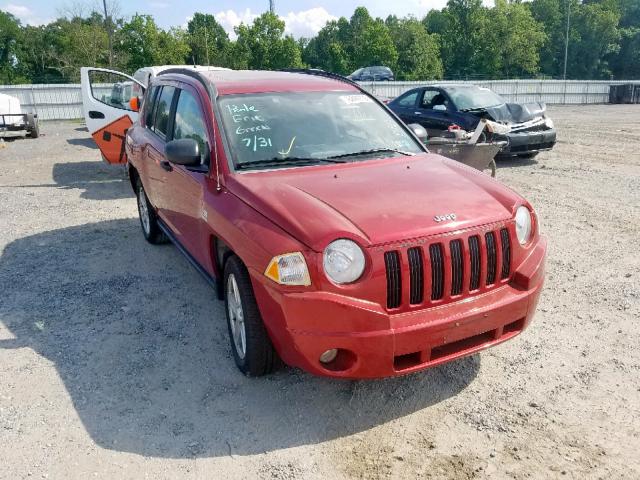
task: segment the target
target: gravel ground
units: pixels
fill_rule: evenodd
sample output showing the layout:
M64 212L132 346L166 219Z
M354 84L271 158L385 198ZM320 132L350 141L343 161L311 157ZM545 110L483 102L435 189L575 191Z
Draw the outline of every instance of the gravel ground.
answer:
M362 382L327 380L289 369L262 379L246 379L235 368L228 343L222 305L207 285L172 246L148 246L139 230L135 202L121 168L105 166L81 124L44 122L39 140L14 140L0 146L0 474L0 479L41 478L268 478L623 478L640 478L640 258L640 106L553 107L560 140L556 148L532 161L500 162L497 177L526 196L536 207L550 245L547 282L534 323L522 336L490 351L404 378Z

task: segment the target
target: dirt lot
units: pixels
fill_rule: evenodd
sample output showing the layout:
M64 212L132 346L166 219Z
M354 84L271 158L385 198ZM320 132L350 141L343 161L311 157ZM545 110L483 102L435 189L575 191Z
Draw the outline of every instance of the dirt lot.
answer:
M44 123L40 139L7 142L0 155L0 478L154 478L488 478L640 478L640 106L553 107L560 140L555 150L532 161L499 163L498 178L529 198L537 209L550 246L546 287L533 326L517 339L482 354L405 378L368 382L333 381L286 369L264 379L245 379L235 368L228 344L222 306L204 281L171 245L156 247L146 244L139 230L135 202L121 169L105 166L79 123Z

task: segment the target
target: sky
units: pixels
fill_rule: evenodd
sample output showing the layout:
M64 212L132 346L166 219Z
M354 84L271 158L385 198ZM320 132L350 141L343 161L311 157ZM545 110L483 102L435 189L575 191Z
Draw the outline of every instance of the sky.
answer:
M321 0L276 0L276 12L286 23L286 32L296 37L311 37L330 20L342 16L350 17L357 6L362 5L366 6L372 15L384 18L391 13L400 16L412 14L419 18L423 17L429 10L435 8L440 9L446 4L446 0ZM233 36L233 27L243 22L248 24L258 15L267 10L269 6L269 0L249 0L243 1L221 0L210 2L203 0L116 0L119 4L122 16L128 17L136 13L153 15L157 23L164 28L172 26L185 26L188 20L194 12L210 13L214 15L222 26ZM13 14L24 24L38 25L50 22L71 7L75 9L80 5L95 6L102 7L101 0L16 0L4 1L0 0L0 8ZM490 0L485 0L485 3L494 3Z

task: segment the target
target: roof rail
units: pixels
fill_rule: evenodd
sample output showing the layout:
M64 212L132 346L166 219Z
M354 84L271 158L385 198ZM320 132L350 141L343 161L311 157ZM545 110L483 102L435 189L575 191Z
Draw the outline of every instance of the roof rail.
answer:
M186 68L169 68L158 73L157 76L168 74L179 74L189 76L199 81L205 88L209 95L211 99L215 98L215 95L210 83L206 79L199 71L194 70Z
M280 71L287 72L305 74L324 77L333 79L347 83L356 86L360 88L358 83L342 75L330 72L325 71L320 69L284 69Z

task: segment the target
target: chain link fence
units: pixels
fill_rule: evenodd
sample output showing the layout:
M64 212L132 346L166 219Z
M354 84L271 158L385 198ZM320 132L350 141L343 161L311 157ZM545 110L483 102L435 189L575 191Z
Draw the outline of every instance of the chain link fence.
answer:
M551 80L475 80L468 81L366 82L360 84L368 91L378 96L392 98L418 86L438 84L472 84L489 88L501 95L509 102L528 102L541 101L550 104L596 104L609 103L609 86L630 83L640 84L640 81L573 81ZM81 91L79 84L34 84L32 85L22 85L0 86L0 93L15 96L20 100L23 112L36 113L41 120L83 119Z

